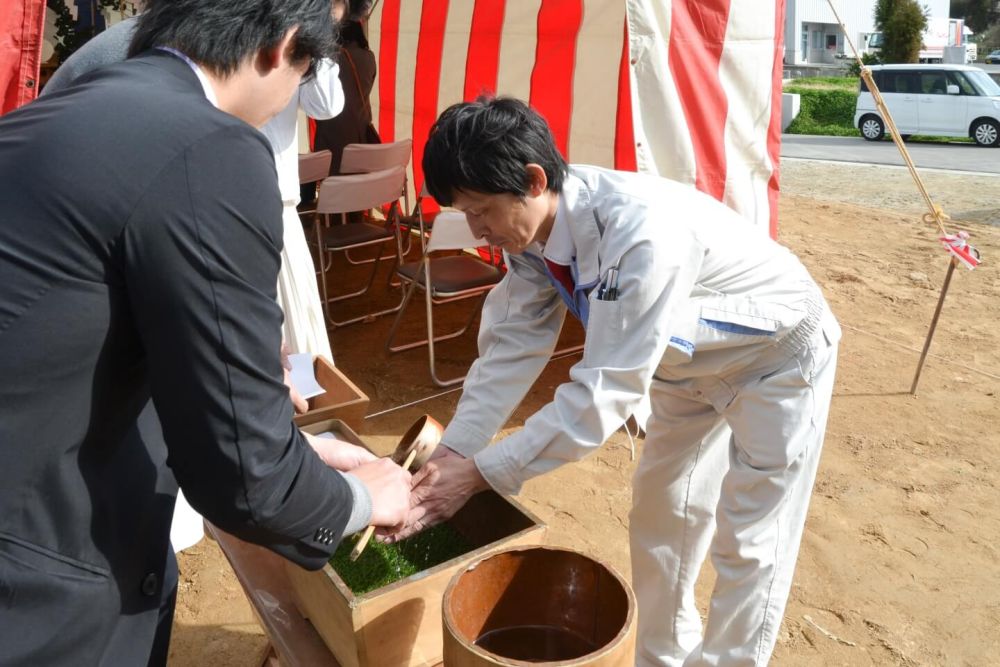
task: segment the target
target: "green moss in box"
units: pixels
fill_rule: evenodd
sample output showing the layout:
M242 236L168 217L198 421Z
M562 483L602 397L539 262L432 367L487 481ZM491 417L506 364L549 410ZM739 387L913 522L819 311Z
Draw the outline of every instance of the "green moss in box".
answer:
M471 545L456 531L446 523L435 526L396 544L382 544L372 539L357 561L350 561L350 555L356 540L344 540L330 560L330 565L355 595L361 595L435 566L472 550Z

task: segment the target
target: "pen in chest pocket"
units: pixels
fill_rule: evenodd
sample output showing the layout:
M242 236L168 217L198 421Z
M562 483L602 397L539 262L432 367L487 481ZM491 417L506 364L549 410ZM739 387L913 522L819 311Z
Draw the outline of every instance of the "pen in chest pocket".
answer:
M618 299L619 289L619 271L617 266L610 268L600 286L597 297L598 300L609 301L614 301Z

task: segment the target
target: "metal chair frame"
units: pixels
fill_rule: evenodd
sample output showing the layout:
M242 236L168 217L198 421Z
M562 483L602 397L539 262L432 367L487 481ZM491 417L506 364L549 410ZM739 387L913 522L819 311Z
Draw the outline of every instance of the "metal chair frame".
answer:
M465 380L465 375L455 378L443 379L438 376L436 366L435 343L459 337L469 329L489 291L502 279L502 273L495 266L496 280L489 284L452 292L442 292L434 287L433 266L436 260L430 257L431 253L440 250L466 249L490 245L479 239L474 239L470 232L467 240L460 244L450 243L436 244L433 230L421 256L418 270L411 277L402 272L402 266L397 268L396 275L401 281L409 283L405 292L401 306L390 331L385 348L391 354L427 345L430 374L435 385L442 387L452 386ZM403 315L414 293L418 288L423 290L425 295L425 314L428 337L419 341L393 346L392 343L400 327ZM479 303L471 309L469 318L461 328L445 334L434 335L433 306L471 298L479 296ZM464 215L452 211L438 215L435 230L450 224L465 224ZM467 261L486 263L477 257L462 255ZM422 240L426 231L420 215L420 233Z
M391 169L362 174L332 176L324 179L317 202L315 226L315 241L320 257L320 284L324 309L327 321L331 326L339 327L370 319L400 310L404 300L394 307L370 312L352 319L337 321L330 315L330 304L360 296L368 292L374 283L378 268L383 258L381 248L372 263L372 269L364 288L330 297L326 279L329 266L322 255L337 252L347 252L353 249L375 246L396 240L396 253L386 258L395 258L396 264L402 263L402 244L396 219L405 179L405 170L402 166ZM359 223L368 226L371 237L354 242L347 240L337 244L336 236L356 233L358 225L329 225L329 216L382 205L391 202L387 226L392 228L392 233L369 223ZM325 217L326 226L320 225L319 216Z
M412 153L412 139L404 139L399 141L379 144L368 144L352 143L344 147L339 168L340 173L344 175L375 172L400 166L405 170L409 163ZM404 180L403 191L404 211L409 211L409 193L408 182ZM347 261L355 265L373 263L375 258L355 260L347 253ZM402 252L404 256L410 252L411 244L408 233L405 248ZM403 215L397 215L397 224L403 219Z

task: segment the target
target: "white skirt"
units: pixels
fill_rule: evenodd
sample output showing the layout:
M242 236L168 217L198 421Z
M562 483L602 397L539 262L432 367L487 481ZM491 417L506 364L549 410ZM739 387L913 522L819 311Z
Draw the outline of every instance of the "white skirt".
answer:
M283 211L283 236L282 267L278 277L277 300L284 313L283 338L292 353L309 353L333 360L324 314L320 299L315 267L295 204L286 202Z

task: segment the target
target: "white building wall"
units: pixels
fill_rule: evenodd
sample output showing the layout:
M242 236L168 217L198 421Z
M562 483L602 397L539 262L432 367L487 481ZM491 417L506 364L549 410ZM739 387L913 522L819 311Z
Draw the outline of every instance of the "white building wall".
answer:
M830 61L830 55L825 47L825 35L841 34L827 0L787 0L785 27L785 61L788 65ZM851 40L859 50L863 50L865 36L875 31L873 14L876 0L832 0ZM920 0L920 4L929 10L928 17L949 17L951 0ZM840 35L836 51L850 54L850 50ZM804 24L809 33L806 52L802 47ZM814 43L814 32L819 32L821 43Z

